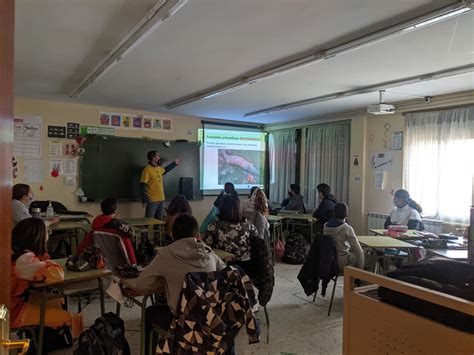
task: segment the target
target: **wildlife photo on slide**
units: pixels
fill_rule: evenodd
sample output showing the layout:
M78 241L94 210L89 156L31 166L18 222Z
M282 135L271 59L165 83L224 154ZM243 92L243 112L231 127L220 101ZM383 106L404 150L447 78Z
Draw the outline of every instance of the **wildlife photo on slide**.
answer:
M226 182L231 182L234 184L261 184L260 179L260 171L264 161L264 152L248 150L240 150L218 149L218 169L219 173L218 180L218 184L223 184Z

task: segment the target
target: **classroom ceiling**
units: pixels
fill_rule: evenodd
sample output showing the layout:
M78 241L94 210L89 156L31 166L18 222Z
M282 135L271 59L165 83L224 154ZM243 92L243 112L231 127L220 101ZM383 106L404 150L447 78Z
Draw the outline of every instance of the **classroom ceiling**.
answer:
M474 63L474 11L373 44L336 57L282 74L229 93L181 106L171 110L166 109L167 104L248 74L257 72L295 56L326 48L453 3L449 1L401 0L191 0L107 72L77 99L69 99L69 94L99 63L106 55L149 10L158 0L16 0L15 93L21 96L79 102L205 117L271 124L363 107L379 101L376 92L317 103L253 117L243 117L247 113L296 101ZM421 96L431 96L474 89L473 73L387 89L386 102L395 102Z

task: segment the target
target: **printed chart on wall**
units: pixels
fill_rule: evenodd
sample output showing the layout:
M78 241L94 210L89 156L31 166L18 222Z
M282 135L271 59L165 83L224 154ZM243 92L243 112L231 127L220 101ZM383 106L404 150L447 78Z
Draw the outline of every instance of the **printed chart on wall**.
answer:
M14 118L14 156L37 157L41 157L42 135L41 137L42 129L42 117L25 117L23 118Z
M234 184L236 189L242 191L246 191L253 186L258 186L263 187L264 183L265 133L255 129L214 125L204 125L204 129L199 131L199 137L201 144L201 187L204 194L215 194L220 192L223 188L226 182L230 182Z

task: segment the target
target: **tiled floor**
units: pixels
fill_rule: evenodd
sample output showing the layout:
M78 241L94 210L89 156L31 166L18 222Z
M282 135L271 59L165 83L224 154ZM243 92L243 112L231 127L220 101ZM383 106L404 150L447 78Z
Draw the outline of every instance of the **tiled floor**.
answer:
M266 327L264 314L262 308L259 316L262 326L261 343L249 345L246 334L245 329L242 329L236 341L237 354L323 354L327 355L341 354L342 350L342 279L338 282L331 317L327 316L330 294L333 285L331 282L325 299L317 298L314 304L312 298L305 295L296 277L301 266L278 263L275 268L276 284L272 298L267 307L270 320L270 327ZM139 354L140 330L140 309L135 306L131 308L122 308L121 316L126 326L126 337L129 342L133 355ZM84 311L85 325L90 326L100 313L98 299L93 304L86 307ZM106 311L115 311L115 303L109 299L106 303ZM72 354L72 349L56 351L55 354Z

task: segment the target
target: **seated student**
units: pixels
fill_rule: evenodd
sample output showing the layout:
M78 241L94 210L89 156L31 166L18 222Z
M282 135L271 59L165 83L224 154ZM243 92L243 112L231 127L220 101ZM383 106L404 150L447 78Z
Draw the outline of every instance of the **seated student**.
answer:
M33 199L34 194L30 186L26 184L19 183L13 186L12 195L12 221L13 227L19 222L24 219L32 217L29 211L29 206ZM51 224L59 222L59 217L50 218L45 222L47 227Z
M151 290L155 288L159 285L159 278L164 278L166 291L167 305L155 305L147 308L146 313L147 336L150 334L149 330L158 325L162 330L167 330L176 312L179 298L183 285L183 281L186 274L192 272L210 272L222 270L226 267L225 263L205 244L201 241L197 240L198 235L198 224L195 218L191 215L183 213L176 218L173 225L173 236L175 241L171 244L165 247L159 249L154 259L140 274L137 281L137 288L144 290Z
M365 262L364 253L360 245L352 227L346 223L346 219L348 216L348 208L346 204L342 203L337 203L334 207L334 215L324 226L323 234L330 235L334 237L336 241L337 256L339 269L342 272L345 266L354 266L363 269Z
M86 235L79 245L78 250L78 254L81 254L87 247L92 246L92 233L95 231L102 231L117 234L121 236L130 262L132 265L137 263L134 249L131 241L136 238L135 232L130 225L116 218L118 214L118 200L115 198L105 198L101 203L101 209L103 214L96 217L92 224L92 232Z
M243 219L239 199L235 196L229 195L224 197L220 206L218 217L213 223L209 225L204 237L204 241L213 248L224 250L235 255L235 263L242 267L251 278L253 273L249 270L251 263L251 238L258 238L258 233L256 227L251 223Z
M395 192L393 202L396 207L392 211L385 222L384 226L386 229L390 225L406 225L409 229L420 230L424 230L424 226L421 220L420 214L422 210L421 206L410 198L408 191L400 189Z
M315 224L315 229L316 233L322 233L325 223L328 222L333 215L335 205L337 204L337 201L331 193L330 186L324 183L317 185L319 201L320 199L320 203L318 207L313 213L313 217L317 218L317 222Z
M269 240L270 236L269 228L270 226L267 220L266 216L268 216L268 203L265 194L261 189L256 186L251 188L249 198L242 202L242 216L255 225L257 229L258 235L261 239Z
M222 201L225 196L232 195L238 198L238 194L235 190L234 185L230 182L226 182L224 185L224 189L216 199L214 202L213 207L200 226L199 231L200 234L203 235L205 234L208 226L215 221L219 212L219 207Z
M41 219L33 218L22 219L13 229L12 234L11 281L10 328L39 325L41 304L35 301L32 293L28 291L29 283L33 281L41 281L47 283L52 283L64 280L64 270L56 262L49 260L49 256L46 252L46 245L48 237L45 224ZM65 325L71 327L73 337L77 338L82 330L82 315L68 312L62 309L62 299L56 299L47 301L45 316L45 326L53 328L61 327Z
M305 208L303 196L300 195L300 186L296 184L290 184L289 188L288 189L288 198L284 199L282 203L281 204L282 208L281 211L285 211L289 210L293 211L297 211L300 213L306 213L306 208Z
M166 224L166 232L168 236L172 237L172 230L173 224L175 220L179 215L183 213L192 214L192 210L190 205L186 198L182 195L176 195L170 202L166 211L166 215L164 220Z

